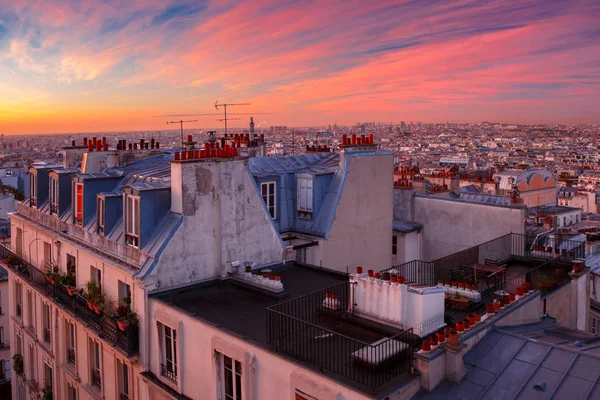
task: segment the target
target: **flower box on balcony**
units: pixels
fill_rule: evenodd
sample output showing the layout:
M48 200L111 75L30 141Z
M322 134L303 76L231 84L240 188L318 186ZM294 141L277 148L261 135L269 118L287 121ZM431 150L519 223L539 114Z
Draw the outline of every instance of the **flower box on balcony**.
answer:
M457 297L456 296L451 298L451 303L452 307L458 309L463 310L467 310L469 306L469 298Z

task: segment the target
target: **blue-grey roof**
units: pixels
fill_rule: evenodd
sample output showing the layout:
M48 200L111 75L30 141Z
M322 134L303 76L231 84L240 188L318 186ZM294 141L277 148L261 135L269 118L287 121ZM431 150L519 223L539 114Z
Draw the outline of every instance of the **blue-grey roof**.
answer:
M296 173L303 173L320 174L333 173L339 166L340 153L311 153L307 154L302 154L294 156L281 156L257 157L249 159L249 169L251 174L256 177L260 177Z
M476 193L476 194L480 193L479 189L473 184L469 185L463 186L460 188L460 193Z
M393 230L399 232L405 233L409 233L423 228L422 224L401 219L394 219L393 222Z
M468 373L459 384L444 381L430 393L418 393L415 399L484 399L501 400L524 399L567 399L571 400L600 398L600 338L584 332L565 329L557 326L553 318L544 318L540 323L492 330L477 343L463 358ZM576 339L581 339L581 348L575 344ZM538 390L537 385L543 388Z

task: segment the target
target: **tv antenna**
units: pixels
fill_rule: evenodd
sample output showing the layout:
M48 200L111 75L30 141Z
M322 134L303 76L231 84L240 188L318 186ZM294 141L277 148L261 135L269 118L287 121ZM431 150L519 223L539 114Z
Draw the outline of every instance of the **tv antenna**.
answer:
M250 105L250 103L225 103L219 104L217 99L215 103L215 107L218 111L220 106L224 108L224 118L222 119L217 120L220 121L224 121L225 129L225 134L227 134L227 121L229 120L238 119L240 118L227 118L227 107L230 106L243 106Z
M177 121L167 121L167 124L173 124L177 123L180 124L181 138L181 147L183 150L184 146L184 140L183 127L183 123L199 122L197 121L199 120L181 120Z

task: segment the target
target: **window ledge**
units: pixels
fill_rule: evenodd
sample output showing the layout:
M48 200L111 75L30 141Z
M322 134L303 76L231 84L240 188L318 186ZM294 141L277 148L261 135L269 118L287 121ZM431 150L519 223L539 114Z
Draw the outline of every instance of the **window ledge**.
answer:
M144 381L153 385L159 389L164 391L168 393L171 397L177 400L193 400L189 397L179 393L174 389L171 386L167 385L160 379L150 371L146 371L141 373L140 374Z
M78 382L82 381L81 380L77 372L76 367L76 366L72 364L67 362L62 362L61 365L62 369L74 380Z
M103 400L104 398L103 394L102 394L100 389L97 387L89 384L85 384L81 387L94 399L99 400Z

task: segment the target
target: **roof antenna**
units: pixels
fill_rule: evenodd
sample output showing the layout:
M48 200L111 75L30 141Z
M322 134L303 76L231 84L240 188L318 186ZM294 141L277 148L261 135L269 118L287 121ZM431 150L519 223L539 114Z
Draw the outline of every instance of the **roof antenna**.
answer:
M180 124L181 138L181 147L183 150L184 146L184 140L183 127L183 123L199 122L197 121L199 120L189 120L183 121L185 120L181 120L179 121L167 121L167 124L172 124L176 123Z
M215 103L215 107L218 111L220 106L224 108L224 118L222 119L218 119L218 121L224 121L225 130L225 134L227 134L227 120L228 122L227 113L227 106L243 106L250 105L250 103L225 103L219 104L217 99ZM229 120L238 119L240 118L229 118Z

